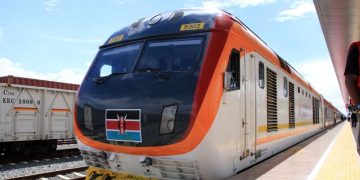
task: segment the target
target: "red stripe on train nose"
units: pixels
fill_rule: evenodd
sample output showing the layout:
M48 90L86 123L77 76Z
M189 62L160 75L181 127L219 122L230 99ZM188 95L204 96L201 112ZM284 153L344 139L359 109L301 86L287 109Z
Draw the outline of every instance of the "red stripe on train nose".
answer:
M125 130L132 130L137 131L135 130L139 131L140 129L140 122L138 121L125 121L126 125ZM119 127L119 121L106 121L106 129L111 130L117 130L121 129Z

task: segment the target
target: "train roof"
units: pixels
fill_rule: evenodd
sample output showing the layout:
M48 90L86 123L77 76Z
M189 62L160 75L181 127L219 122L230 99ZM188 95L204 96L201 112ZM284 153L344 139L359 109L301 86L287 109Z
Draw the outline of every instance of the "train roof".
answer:
M0 77L0 83L4 83L10 86L13 84L30 86L39 87L52 88L57 89L72 90L77 91L79 87L79 85L75 84L59 82L51 81L36 79L20 77L17 77L10 75L6 76L4 76Z
M111 35L109 39L105 42L103 46L120 42L124 42L137 39L154 36L154 37L159 36L177 34L185 33L190 32L185 30L184 26L194 23L201 23L202 27L198 30L205 31L209 31L213 27L215 18L218 15L224 13L224 11L217 9L207 9L200 8L196 9L188 9L159 13L152 16L141 18L136 21L130 25L123 28Z
M275 57L271 60L275 65L281 68L296 80L315 94L319 96L321 95L313 89L309 82L305 80L301 74L286 61L277 54L258 36L240 20L232 14L220 9L196 8L186 9L159 13L152 16L141 18L130 25L119 30L111 35L100 48L122 43L129 41L152 37L155 37L167 35L172 35L185 34L194 31L189 31L186 27L190 28L190 30L196 29L198 33L211 31L213 29L229 30L234 22L238 23L241 27L245 29L250 36L254 40ZM221 16L222 21L216 21L216 18Z
M324 98L324 105L331 108L332 109L337 111L340 112L333 104Z

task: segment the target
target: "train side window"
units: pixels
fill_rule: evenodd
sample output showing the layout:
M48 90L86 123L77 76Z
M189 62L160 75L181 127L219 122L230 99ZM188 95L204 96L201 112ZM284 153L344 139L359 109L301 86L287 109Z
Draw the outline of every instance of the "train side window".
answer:
M233 90L240 89L240 53L238 50L234 49L231 52L227 69L227 74L229 74L229 86L231 87L227 88L226 86L224 87L228 90Z
M300 87L298 87L298 93L300 93Z
M288 80L285 76L284 79L283 84L284 82L283 89L283 93L286 98L288 95Z
M259 61L259 69L258 67L259 75L259 87L263 89L264 89L265 84L264 77L264 66L263 62Z

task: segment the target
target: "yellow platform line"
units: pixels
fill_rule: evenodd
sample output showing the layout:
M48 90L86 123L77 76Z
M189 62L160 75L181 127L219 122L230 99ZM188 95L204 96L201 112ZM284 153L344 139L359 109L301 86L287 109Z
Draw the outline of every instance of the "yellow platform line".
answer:
M316 179L323 180L360 180L360 162L359 156L357 152L355 140L353 136L350 125L347 121L336 137L335 142L327 157L324 162L323 166L320 169Z

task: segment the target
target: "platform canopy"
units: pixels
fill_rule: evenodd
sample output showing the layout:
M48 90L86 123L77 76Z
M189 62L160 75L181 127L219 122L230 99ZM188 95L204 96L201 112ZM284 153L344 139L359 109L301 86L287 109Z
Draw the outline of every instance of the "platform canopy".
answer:
M336 74L340 87L344 103L349 104L349 96L345 84L344 70L345 70L347 54L349 46L352 42L360 40L360 0L314 0L315 7L319 18L322 29L332 61Z

